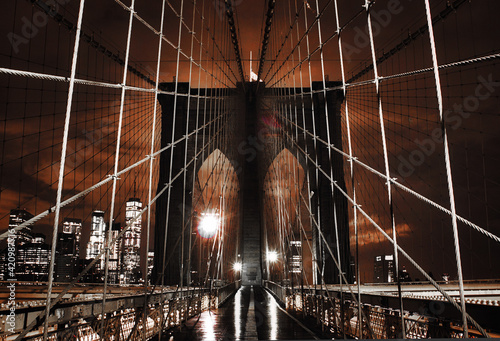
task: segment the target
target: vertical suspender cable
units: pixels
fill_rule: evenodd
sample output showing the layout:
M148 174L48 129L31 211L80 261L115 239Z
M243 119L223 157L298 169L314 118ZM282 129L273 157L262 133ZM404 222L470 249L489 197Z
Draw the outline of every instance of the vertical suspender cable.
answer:
M181 292L182 295L182 287L184 283L184 270L185 272L184 261L185 228L186 226L185 222L186 204L186 195L187 173L186 169L187 165L188 145L189 141L189 126L191 103L191 89L192 71L194 59L193 58L194 36L196 13L196 0L194 0L193 5L192 24L191 33L191 41L189 63L189 71L187 101L186 123L185 136L186 136L184 152L184 163L183 184L182 214L181 249L181 270L180 274ZM190 275L187 275L188 281L187 285L189 289L189 279ZM189 232L191 236L191 231L189 231ZM191 210L193 208L188 208Z
M351 187L353 198L353 219L355 232L356 252L356 261L355 265L356 269L356 276L358 292L358 309L360 312L361 306L361 300L359 279L359 266L358 243L358 234L357 211L356 184L354 178L354 167L352 143L350 126L349 103L347 96L344 61L343 61L342 38L341 29L339 20L338 1L334 0L335 15L336 19L340 66L342 78L342 88L345 101L345 115L348 144L349 157L348 161L350 164L350 169ZM344 338L346 337L345 330L345 317L342 310L342 330ZM360 330L359 338L362 338L362 331ZM341 302L341 306L343 307L343 302ZM360 315L358 314L358 320Z
M174 153L174 149L172 146L170 153L169 186L167 192L167 202L165 224L165 233L163 249L163 262L162 260L163 269L161 273L161 298L160 303L163 307L164 297L166 256L169 220L170 207L172 184L172 174ZM172 120L171 141L171 145L173 146L175 139L176 116L177 112L178 91L179 75L179 69L181 49L182 27L183 20L184 0L181 0L180 9L178 31L179 29L177 46L176 73L175 81L174 102L172 114L173 116ZM162 324L159 334L159 340L161 340L163 331L163 326ZM162 310L162 317L164 314Z
M100 334L102 338L104 335L105 310L108 279L109 251L112 235L112 228L115 205L116 191L118 176L117 177L119 163L121 140L121 135L123 123L123 119L125 99L126 92L125 88L127 80L128 67L129 59L133 20L135 11L134 10L135 0L132 0L129 10L130 12L128 29L126 50L124 70L120 103L119 122L117 134L117 138L115 156L114 171L112 176L113 180L111 203L108 230L105 248L106 248L104 265L105 269L104 286L103 292L101 324L100 329L101 333Z
M205 21L204 12L205 14L205 0L202 1L201 24L201 29L202 27L200 42L199 56L198 77L198 83L196 115L196 127L194 151L195 155L197 153L198 145L198 128L200 117L200 105L201 83L202 58L203 46L203 37L204 39L203 29ZM197 173L196 174L197 166L197 158L195 158L193 164L193 169L192 186L193 194L196 185ZM188 261L188 270L190 276L191 274L191 268L192 260L190 251ZM192 233L190 233L189 243L191 251L192 237ZM190 231L192 231L192 225L194 216L192 216L190 224ZM198 277L201 272L201 268L198 268ZM194 215L194 206L193 204L192 214ZM198 256L201 261L201 251ZM199 244L201 248L201 241ZM207 95L205 92L205 96Z
M189 114L191 107L191 83L194 59L193 58L193 49L195 32L196 6L196 0L194 0L193 5L193 12L191 34L191 49L189 65L188 97L187 108L186 131L186 137L188 136L189 130ZM191 282L191 237L192 235L191 224L189 224L189 232L188 249L189 251L186 269L187 273L186 279L188 287L188 290ZM186 206L186 191L183 191L183 196L182 223L184 227L184 225ZM188 150L187 152L188 140L187 138L184 153L184 169L186 169ZM192 216L194 209L192 206L188 208L190 211L190 216ZM184 172L184 186L186 186L186 172ZM193 170L193 179L195 176L196 166ZM196 128L198 128L198 120L196 120ZM194 191L194 185L191 190ZM196 165L196 160L195 160L194 164ZM200 52L202 49L200 46ZM196 154L196 147L195 149L194 149ZM200 64L201 66L201 59ZM199 96L199 90L198 93Z
M295 102L294 108L295 118L294 120L295 124L295 137L296 141L299 141L298 123L297 96L297 90L295 69L294 67L292 76L293 82L293 95L290 95L290 100ZM313 236L313 243L311 251L312 255L312 281L315 288L318 282L317 276L319 267L318 268L317 241ZM305 159L306 167L304 171L306 179L306 187L309 207L311 207L311 202L310 175L308 165L309 161ZM305 127L305 120L303 96L302 91L303 93L302 77L300 77L300 90L301 94L300 101L303 115L304 125ZM289 19L290 27L292 28L291 6L289 1ZM311 213L309 211L309 222L312 228L313 221ZM290 38L290 46L293 50L293 36L291 33ZM292 53L292 65L295 65L295 57ZM308 149L307 142L303 145L307 154ZM296 156L297 160L299 160L299 152L297 149ZM306 141L305 134L304 132L304 141ZM314 234L315 229L312 230Z
M302 123L305 128L306 126L304 94L303 78L302 69L302 63L300 63L299 68L300 92L300 99L302 115ZM311 182L310 178L311 176L308 167L307 171L308 193L308 202L309 208L312 208L311 200L311 188L310 184ZM314 275L313 279L316 278L316 284L319 270L318 261L316 261L314 267ZM303 130L303 138L305 142L304 146L306 154L308 153L308 148L306 132ZM316 251L317 244L322 244L319 241L313 244L313 250L315 250L315 256L318 260L317 249ZM314 218L312 209L310 209L309 211L311 226ZM297 34L297 41L301 40L300 39L298 23L296 28ZM298 52L298 62L302 61L301 60L301 50L299 47ZM295 10L297 13L297 4L295 0ZM306 157L306 165L308 165L309 161ZM292 47L293 50L293 44Z
M312 69L311 61L310 42L309 38L307 12L308 5L307 1L303 2L304 21L307 53L308 68L310 92L311 108L311 114L313 133L314 152L316 165L318 162L318 149L317 138L316 119L316 115L317 109L315 106L313 90ZM321 207L319 185L319 172L317 168L315 170L316 178L317 200L317 204L316 211L318 219L317 220L321 227ZM323 258L321 274L322 278L324 275L325 259ZM323 247L322 243L320 243L321 247L320 249L324 248Z
M424 0L426 11L427 24L429 31L429 37L432 54L433 67L436 89L436 91L441 129L443 135L444 155L449 195L452 224L454 239L454 244L458 277L459 285L460 300L462 311L462 320L464 332L464 338L468 338L468 327L466 310L464 292L462 268L458 231L456 210L450 159L448 139L446 126L443 114L443 104L441 84L434 34L429 0Z
M68 93L63 138L59 174L54 223L53 230L51 250L51 256L49 268L49 273L44 328L43 340L46 341L48 336L48 325L50 313L51 297L53 285L55 260L57 243L57 236L61 204L62 190L63 188L65 164L71 114L75 80L78 57L78 53L80 42L80 35L82 23L85 0L80 0L80 4L78 18L77 26L75 34L75 41L73 53L70 81Z
M310 46L309 34L305 33L306 41L309 81L310 91L309 89L311 104L311 116L313 132L313 142L315 159L316 165L318 162L318 147L317 140L316 117L316 109L314 101L313 89L312 72ZM320 177L318 168L315 168L315 186L318 193L316 193L317 201L316 211L317 219L318 223L321 229L321 217L319 185L319 181ZM308 30L307 9L306 1L303 4L304 18L305 32L309 31ZM324 273L325 260L323 256L322 260L322 264L321 275L325 274ZM297 26L297 38L300 43L300 38L298 34L298 23ZM324 243L320 242L320 250L323 250L323 244ZM300 60L300 53L299 58ZM299 49L300 52L300 46Z
M400 313L402 338L406 339L404 312L403 302L401 288L401 282L399 274L399 265L397 245L397 238L392 190L388 154L383 111L380 87L380 81L378 71L372 26L371 15L371 11L370 11L373 1L371 0L365 0L365 7L367 15L367 20L370 45L373 67L375 84L378 103L378 110L380 122L381 136L382 140L384 161L385 166L386 182L390 210L393 244L394 265L399 297Z
M326 119L326 127L327 141L329 146L331 145L329 113L328 107L327 94L327 89L324 61L324 56L322 35L320 14L320 9L318 0L316 0L316 11L318 14L317 20L318 30L318 35L320 51L320 56L322 76L323 90L322 89L323 95L324 107ZM331 149L332 148L328 147L328 154L330 165L330 174L331 180L330 182L332 199L333 203L334 223L334 227L336 239L337 257L339 263L341 268L339 270L340 296L343 297L342 286L342 280L340 274L342 271L342 263L340 251L340 247L338 227L337 216L337 206L335 198L334 183L333 184L334 179L333 168L334 167L331 153Z
M153 172L154 160L153 155L154 151L156 126L157 117L158 101L157 97L159 88L161 62L163 35L163 30L165 15L165 8L166 0L162 0L162 8L160 25L158 47L157 62L155 86L155 91L153 101L154 101L153 110L153 119L151 133L150 158L149 163L149 175L148 198L147 219L146 242L146 254L149 255L149 254L151 219L151 205L153 181ZM147 315L148 317L147 309L149 277L148 261L146 261L145 270L145 292L143 314L143 341L147 340L146 325L147 327ZM159 303L163 305L163 302Z

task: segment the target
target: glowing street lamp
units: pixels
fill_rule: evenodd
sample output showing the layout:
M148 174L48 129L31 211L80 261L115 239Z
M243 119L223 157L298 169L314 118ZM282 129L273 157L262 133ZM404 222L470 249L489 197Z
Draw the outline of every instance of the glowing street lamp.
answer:
M278 259L278 255L276 251L268 251L267 254L267 259L268 261L273 263L277 261Z
M220 224L220 219L218 214L216 213L202 213L202 218L200 222L198 227L198 231L200 235L201 236L208 239L208 238L212 238L217 232Z
M233 264L233 270L236 272L240 272L242 269L242 264L241 262L237 262Z

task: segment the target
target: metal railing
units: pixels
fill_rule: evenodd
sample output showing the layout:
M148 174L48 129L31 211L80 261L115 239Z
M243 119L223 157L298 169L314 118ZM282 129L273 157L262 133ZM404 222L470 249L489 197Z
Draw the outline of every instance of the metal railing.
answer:
M325 330L337 337L342 337L345 333L345 337L354 338L359 337L359 318L358 305L354 300L344 299L343 304L334 292L327 295L302 292L270 281L265 281L265 287L290 311L305 317L311 317L325 326ZM361 306L363 319L363 338L370 339L380 339L403 338L401 324L400 310L363 303ZM448 319L425 315L414 312L405 311L404 316L406 338L418 339L423 338L452 338L463 337L463 329L459 321L452 321ZM480 336L480 333L470 329L471 334Z
M104 309L106 316L103 323L102 314L102 300L96 299L81 301L74 300L58 304L49 322L48 339L56 341L77 339L89 341L94 340L132 340L141 339L145 327L147 339L150 339L159 333L161 329L165 330L179 326L185 321L207 310L219 307L241 286L241 281L237 281L218 288L193 288L189 290L173 290L161 293L156 292L148 296L148 302L144 306L144 295L136 295L108 297ZM42 305L25 309L18 309L16 317L24 323L16 323L16 333L20 333L25 325L29 324L38 311L46 308ZM25 340L43 340L43 328L41 326L27 335ZM10 339L17 334L0 334L0 341ZM164 300L163 304L159 303L163 294ZM143 309L146 305L146 315ZM163 329L161 323L162 319L164 324ZM100 335L103 330L105 335ZM147 316L145 322L143 316ZM0 312L3 316L5 312Z

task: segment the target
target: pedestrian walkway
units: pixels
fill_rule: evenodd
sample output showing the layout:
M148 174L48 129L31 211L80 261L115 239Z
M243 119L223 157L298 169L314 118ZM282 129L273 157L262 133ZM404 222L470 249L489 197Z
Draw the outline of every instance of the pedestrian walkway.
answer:
M191 319L180 329L176 329L166 335L164 340L267 340L292 340L296 339L303 340L321 339L316 334L318 330L312 331L313 327L309 327L298 321L281 308L273 296L263 288L258 286L242 286L237 293L217 310L203 312L200 316Z

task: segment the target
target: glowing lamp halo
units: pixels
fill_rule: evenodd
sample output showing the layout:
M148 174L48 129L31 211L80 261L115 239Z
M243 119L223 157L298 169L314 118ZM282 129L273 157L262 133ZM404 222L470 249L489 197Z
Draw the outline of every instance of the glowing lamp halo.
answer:
M216 213L202 213L201 219L198 225L198 232L200 236L204 238L209 239L215 236L218 231L220 224L220 216Z
M242 264L241 262L237 262L233 264L233 270L236 272L240 272L242 269Z
M268 261L273 263L277 261L278 259L278 253L275 251L268 251L267 254L267 259Z

